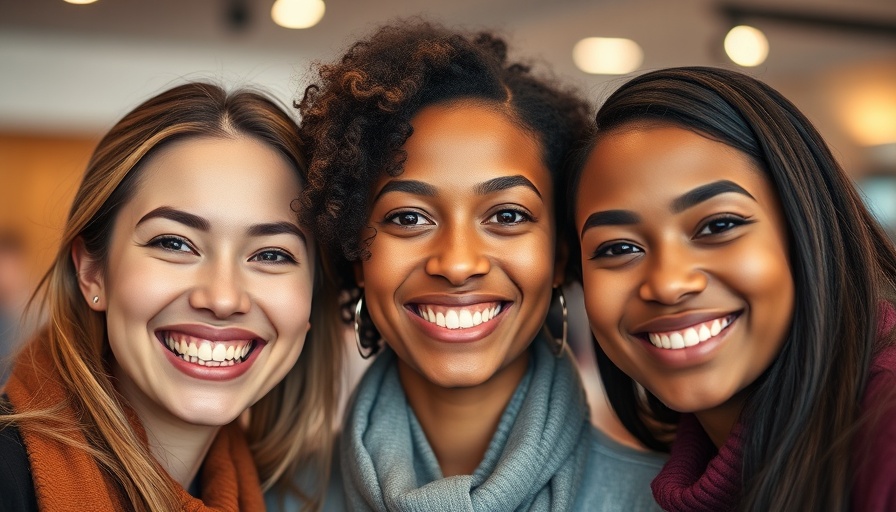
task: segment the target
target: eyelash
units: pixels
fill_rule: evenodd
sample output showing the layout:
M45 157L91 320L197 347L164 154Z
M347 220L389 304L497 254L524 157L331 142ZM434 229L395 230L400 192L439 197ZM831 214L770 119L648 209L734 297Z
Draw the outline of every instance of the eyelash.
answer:
M703 223L694 238L701 238L724 234L729 231L743 225L751 224L753 220L730 214L722 214ZM589 259L590 260L635 254L644 252L643 249L632 243L626 242L616 242L608 244L604 244L598 247ZM712 224L718 224L723 222L727 228L717 232L710 232L703 234ZM617 254L606 254L613 250L621 250L624 251Z
M180 249L174 249L166 246L169 242L174 242L185 245L191 252L195 254L196 250L188 240L181 237L170 235L164 235L152 239L145 245L149 246L156 247L169 252L185 252Z
M277 265L288 264L294 264L298 261L287 251L275 248L269 248L256 252L248 261L257 261L260 263ZM164 235L152 239L145 246L157 247L165 251L175 253L180 253L187 252L180 249L176 249L166 246L172 242L184 245L193 254L197 254L197 251L187 239L181 237L170 235ZM273 254L279 258L275 261L258 259L264 254Z
M432 221L426 216L419 212L411 210L405 210L392 213L385 218L385 222L394 224L402 228L412 228L418 226L432 224ZM403 216L409 216L412 215L416 216L418 222L421 218L427 222L422 223L406 224L402 224L397 220Z
M528 222L534 222L534 217L525 210L514 208L505 208L498 211L493 215L488 218L488 222L495 218L495 223L507 226L513 226ZM497 220L497 217L504 213L510 213L520 217L520 220L516 220L512 222L504 223Z

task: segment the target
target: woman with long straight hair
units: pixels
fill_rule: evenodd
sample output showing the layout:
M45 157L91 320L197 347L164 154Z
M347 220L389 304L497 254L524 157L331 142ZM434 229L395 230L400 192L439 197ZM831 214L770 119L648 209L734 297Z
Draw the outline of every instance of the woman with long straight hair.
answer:
M646 444L661 450L674 435L670 459L652 485L655 498L665 510L893 510L896 505L896 350L893 346L896 251L817 131L790 101L762 82L737 72L711 68L676 68L651 72L630 80L611 95L596 114L597 131L570 186L587 312L596 341L601 372L611 403L628 429Z
M0 479L0 508L12 510L263 510L263 490L278 485L291 486L290 476L300 465L327 476L340 361L330 287L326 287L313 236L299 221L295 203L305 183L305 166L295 123L278 105L260 93L244 90L229 93L213 84L189 83L163 92L130 111L100 140L74 198L55 262L42 281L33 305L46 309L47 324L17 357L11 378L4 388L0 452L9 473ZM312 491L303 502L313 507L320 499Z

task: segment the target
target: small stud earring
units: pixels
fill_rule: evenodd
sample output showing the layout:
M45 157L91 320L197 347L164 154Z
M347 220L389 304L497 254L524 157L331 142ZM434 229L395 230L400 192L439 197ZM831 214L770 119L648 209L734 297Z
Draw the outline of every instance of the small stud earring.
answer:
M98 304L99 300L99 297L97 296L93 296L92 301L94 304Z

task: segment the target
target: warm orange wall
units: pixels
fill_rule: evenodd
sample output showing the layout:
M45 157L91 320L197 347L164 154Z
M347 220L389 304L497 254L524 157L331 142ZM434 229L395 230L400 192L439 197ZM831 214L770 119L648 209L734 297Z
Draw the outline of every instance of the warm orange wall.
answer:
M34 281L48 268L57 249L59 236L72 199L90 155L99 139L84 137L62 137L21 135L0 133L0 228L6 227L19 230L24 234L32 263L31 277Z

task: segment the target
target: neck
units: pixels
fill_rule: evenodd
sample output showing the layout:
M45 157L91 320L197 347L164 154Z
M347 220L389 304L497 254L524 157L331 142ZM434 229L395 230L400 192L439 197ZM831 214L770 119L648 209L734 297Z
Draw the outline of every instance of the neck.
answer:
M726 402L712 409L696 412L695 414L702 427L717 448L721 447L725 443L738 419L743 409L744 403L743 391Z
M529 356L527 349L516 359L500 370L486 382L475 386L459 388L444 388L429 381L422 375L399 359L398 364L399 376L407 398L432 448L444 477L472 474L479 465L497 428L502 414L527 369Z
M185 489L189 489L220 427L191 424L177 418L151 400L129 380L119 378L119 390L134 410L146 432L151 454L166 472ZM121 369L115 368L117 375Z

